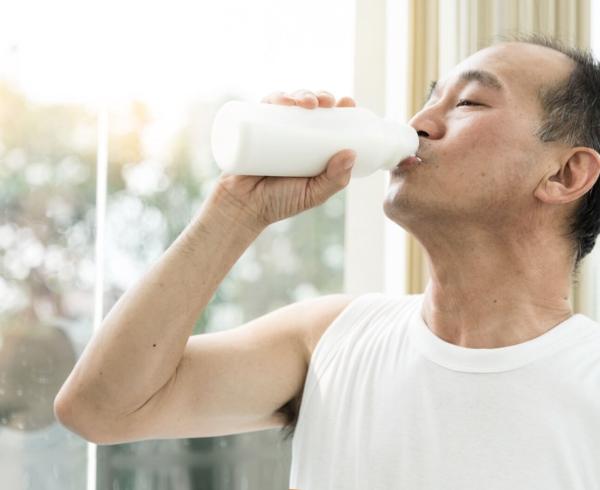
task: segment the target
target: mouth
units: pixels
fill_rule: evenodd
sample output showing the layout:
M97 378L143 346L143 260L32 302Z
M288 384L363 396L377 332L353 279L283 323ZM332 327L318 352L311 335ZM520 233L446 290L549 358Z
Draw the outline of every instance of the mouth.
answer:
M413 155L415 156L410 156L406 158L399 162L395 169L412 167L423 163L423 160L417 155Z

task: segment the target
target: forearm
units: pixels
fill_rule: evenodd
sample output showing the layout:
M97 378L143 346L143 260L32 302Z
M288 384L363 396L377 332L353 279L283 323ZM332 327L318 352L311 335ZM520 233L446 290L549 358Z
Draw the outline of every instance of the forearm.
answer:
M263 229L248 218L238 207L229 204L226 195L214 192L210 195L197 215L147 273L119 299L90 341L59 394L74 403L93 411L118 415L129 413L146 401L168 381L176 370L197 319L213 296L218 286L233 265Z

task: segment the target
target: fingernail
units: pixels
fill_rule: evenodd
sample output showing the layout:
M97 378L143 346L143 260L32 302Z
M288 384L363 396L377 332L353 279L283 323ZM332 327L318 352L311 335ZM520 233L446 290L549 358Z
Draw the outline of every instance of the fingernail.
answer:
M345 170L347 170L354 166L355 161L355 157L351 157L345 161L343 166Z

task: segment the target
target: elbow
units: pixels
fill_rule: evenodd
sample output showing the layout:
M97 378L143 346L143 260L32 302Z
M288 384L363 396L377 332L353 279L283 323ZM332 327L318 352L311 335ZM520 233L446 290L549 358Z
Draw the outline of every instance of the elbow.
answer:
M113 444L107 425L101 418L85 410L71 399L57 395L53 403L53 409L56 420L63 426L70 431L76 434L88 442L100 445L106 445Z

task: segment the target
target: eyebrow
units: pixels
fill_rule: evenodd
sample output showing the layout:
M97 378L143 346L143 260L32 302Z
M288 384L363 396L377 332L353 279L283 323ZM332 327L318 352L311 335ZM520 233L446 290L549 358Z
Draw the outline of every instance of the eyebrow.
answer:
M502 91L504 87L496 75L488 71L482 70L469 70L462 72L459 76L459 81L466 82L476 81L485 87L498 91ZM438 80L431 82L428 96L426 100L430 99L437 86Z

